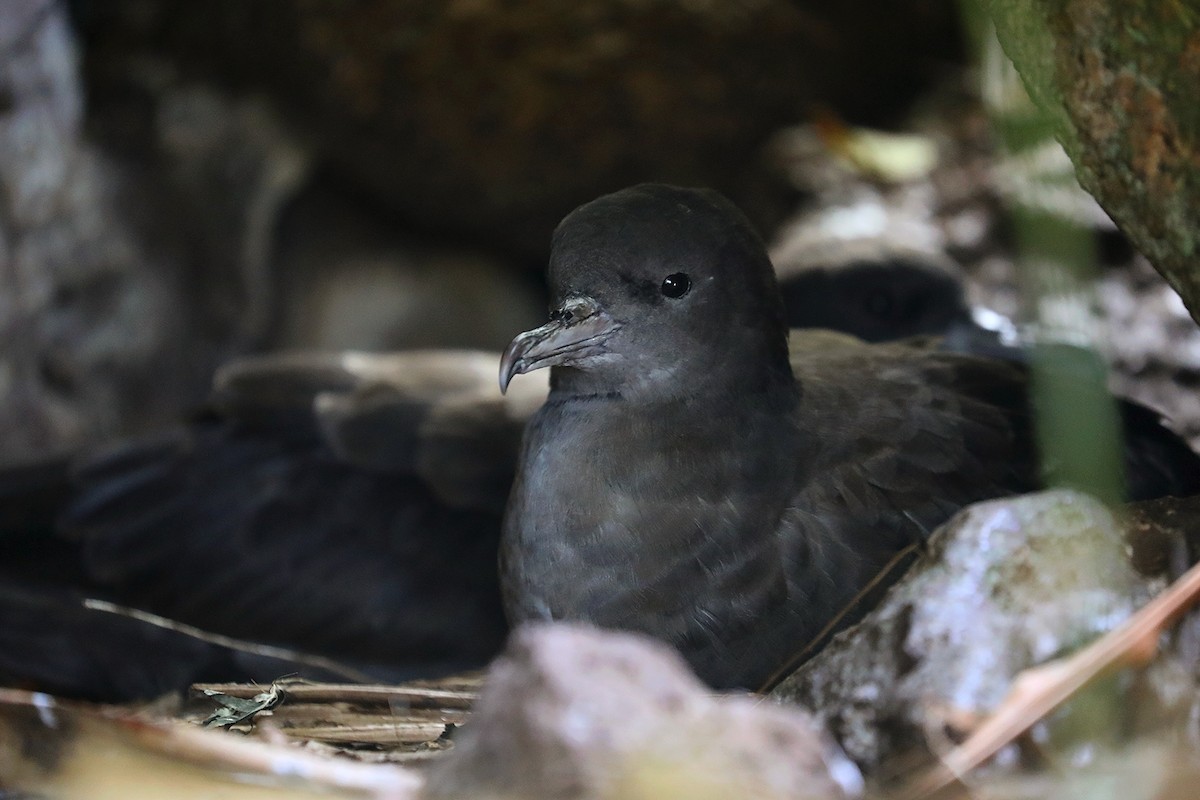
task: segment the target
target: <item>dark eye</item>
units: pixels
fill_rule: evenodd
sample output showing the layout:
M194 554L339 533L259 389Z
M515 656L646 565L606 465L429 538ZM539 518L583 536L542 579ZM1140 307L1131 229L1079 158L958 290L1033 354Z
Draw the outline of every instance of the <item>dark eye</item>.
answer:
M663 282L661 288L661 293L668 298L679 298L686 294L691 288L691 282L689 277L683 273L675 273L666 277Z

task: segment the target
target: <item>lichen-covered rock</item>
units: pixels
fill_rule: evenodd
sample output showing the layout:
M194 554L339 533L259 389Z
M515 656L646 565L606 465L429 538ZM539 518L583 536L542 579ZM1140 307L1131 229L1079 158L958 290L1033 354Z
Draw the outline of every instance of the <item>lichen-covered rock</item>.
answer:
M606 632L578 625L556 624L525 628L515 634L505 654L493 664L474 712L448 756L430 768L425 798L544 798L589 800L605 798L757 798L841 798L857 794L862 787L859 772L804 713L741 696L713 697L668 647L638 635Z
M922 560L863 622L839 635L830 646L776 689L775 697L812 709L866 772L894 759L943 747L1002 701L1019 671L1069 653L1115 627L1163 586L1169 563L1188 563L1187 545L1174 560L1169 556L1187 522L1196 520L1199 505L1191 501L1166 501L1140 505L1142 525L1127 539L1121 525L1104 506L1085 496L1063 490L977 504L958 515L934 535ZM1176 670L1166 668L1157 685L1147 687L1152 696L1195 694L1193 659L1190 689L1182 690ZM1174 502L1176 522L1156 523Z
M1200 210L1200 114L1195 91L1200 84L1200 14L1193 3L1161 0L987 0L1001 42L1074 163L1080 181L1184 299L1194 319L1200 319L1200 230L1195 223Z

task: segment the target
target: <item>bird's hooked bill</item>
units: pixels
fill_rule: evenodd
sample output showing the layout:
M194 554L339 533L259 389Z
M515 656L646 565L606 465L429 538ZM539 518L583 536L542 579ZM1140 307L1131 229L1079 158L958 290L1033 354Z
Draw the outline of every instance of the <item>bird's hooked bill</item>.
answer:
M605 352L604 342L620 327L593 298L580 296L571 298L552 314L551 320L543 326L519 334L509 345L501 358L498 383L503 394L506 390L513 376L550 366L575 364L585 358Z

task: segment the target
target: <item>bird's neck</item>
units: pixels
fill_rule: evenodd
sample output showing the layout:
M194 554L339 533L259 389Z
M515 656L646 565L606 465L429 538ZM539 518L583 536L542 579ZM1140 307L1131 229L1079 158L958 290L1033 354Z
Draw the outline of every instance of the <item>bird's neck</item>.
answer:
M783 348L782 358L732 359L700 374L670 376L662 390L650 383L600 381L594 373L557 367L552 374L552 388L544 408L529 429L523 469L533 468L538 463L561 462L562 468L540 473L535 490L550 494L556 491L575 492L580 503L595 502L595 518L579 526L584 539L592 537L588 527L598 522L617 505L624 509L626 528L635 539L647 529L637 521L642 511L654 518L654 507L664 502L691 503L697 499L769 496L776 485L792 481L801 433L795 425L800 393ZM703 535L716 538L736 525L711 523Z
M550 402L557 403L603 399L622 402L616 408L628 411L637 409L686 418L689 425L704 424L698 414L731 411L754 415L771 414L788 415L794 412L800 392L790 365L786 335L753 332L764 340L756 343L740 341L736 347L706 349L704 359L689 361L685 356L675 363L641 363L619 358L598 368L581 369L559 365L550 370ZM700 409L696 418L690 418L692 409Z

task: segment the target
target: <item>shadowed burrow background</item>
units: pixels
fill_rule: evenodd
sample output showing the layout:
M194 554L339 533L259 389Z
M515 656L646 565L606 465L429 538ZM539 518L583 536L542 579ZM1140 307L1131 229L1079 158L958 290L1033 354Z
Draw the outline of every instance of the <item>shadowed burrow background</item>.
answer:
M551 231L565 212L601 193L646 180L717 187L747 211L777 255L844 260L838 244L851 239L923 254L965 280L974 302L1019 315L1004 189L1014 178L997 179L997 159L954 4L946 0L894 2L645 0L454 0L260 0L181 4L165 0L6 0L0 36L0 461L17 461L167 423L201 404L214 366L242 353L291 348L500 347L545 316L541 271ZM1110 354L1126 389L1170 412L1193 434L1200 411L1180 385L1200 379L1200 344L1177 296L1136 256L1089 199L1076 196L1106 255L1098 307L1126 331ZM854 155L858 125L907 133L920 146L898 172Z

